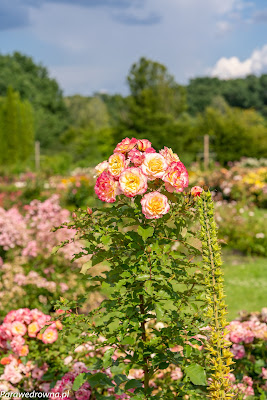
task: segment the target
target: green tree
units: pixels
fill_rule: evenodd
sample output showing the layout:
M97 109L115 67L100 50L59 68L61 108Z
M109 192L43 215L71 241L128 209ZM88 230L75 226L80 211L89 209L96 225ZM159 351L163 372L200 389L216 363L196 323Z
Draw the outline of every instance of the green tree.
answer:
M176 83L174 79L169 73L164 65L158 63L142 57L138 62L133 65L127 78L131 94L126 100L127 107L128 111L121 120L116 135L116 142L126 136L134 136L138 138L146 137L154 143L156 147L161 147L166 142L166 138L170 129L174 122L186 108L186 93L184 88Z
M254 110L245 110L229 107L225 102L224 109L221 108L207 107L204 113L198 117L197 129L200 135L208 134L213 137L213 149L216 154L216 159L225 165L228 161L233 161L238 160L242 157L267 157L267 146L266 141L267 131L266 122L262 116Z
M70 117L71 125L64 133L61 137L61 140L73 157L74 162L82 166L93 166L108 156L112 152L113 138L112 129L110 128L109 117L106 105L99 96L91 97L84 97L77 95L65 99Z
M7 96L0 101L0 136L1 140L0 157L1 163L4 165L12 165L18 162L27 160L33 152L34 135L32 107L29 102L21 100L18 92L15 92L10 86L7 91Z
M16 51L13 55L0 55L0 96L5 96L8 86L12 86L20 95L23 100L27 100L32 104L34 111L34 122L36 134L36 139L40 141L43 148L58 149L58 139L61 133L65 130L68 125L68 116L66 107L64 103L62 92L56 80L50 78L47 69L41 65L37 65L32 59Z

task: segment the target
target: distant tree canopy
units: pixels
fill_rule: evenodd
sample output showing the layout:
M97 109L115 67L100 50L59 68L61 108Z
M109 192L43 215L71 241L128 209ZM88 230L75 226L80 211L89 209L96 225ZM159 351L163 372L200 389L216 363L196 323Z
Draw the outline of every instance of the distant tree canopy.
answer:
M5 96L7 90L10 86L19 93L22 100L27 100L32 104L34 111L34 122L36 134L36 139L40 141L42 148L57 148L59 141L58 139L63 130L68 126L68 116L61 89L55 79L51 79L46 68L40 65L35 64L31 58L16 52L12 55L0 55L0 96Z
M258 77L251 75L244 78L225 80L221 80L217 78L204 77L192 79L186 88L187 90L188 112L193 115L199 112L203 112L207 106L210 106L214 97L218 96L222 96L231 107L236 107L244 109L252 108L258 111L267 117L267 74Z
M0 137L1 141L0 162L10 163L27 158L33 146L33 131L37 140L41 141L41 153L47 152L47 158L52 154L75 165L84 166L92 166L109 156L117 142L125 137L148 138L158 150L165 145L173 148L187 165L198 158L203 151L203 136L208 133L211 137L211 149L216 155L214 159L224 164L239 159L243 156L267 157L267 74L259 77L249 76L243 79L223 80L216 78L204 77L192 79L187 86L180 86L164 65L143 57L131 66L127 79L129 90L128 96L97 93L92 96L73 95L63 98L62 92L56 80L50 78L45 67L35 64L31 58L16 52L12 55L0 55Z
M126 99L127 112L121 118L116 131L116 139L119 140L126 136L134 136L138 138L145 137L152 141L156 147L162 146L167 137L170 127L186 109L186 89L177 84L164 65L142 57L138 63L133 64L128 75L127 80L131 94Z
M3 165L12 165L27 160L30 156L34 154L34 138L33 115L31 104L26 100L22 101L18 92L15 92L11 87L8 88L6 97L2 97L0 101L0 163Z

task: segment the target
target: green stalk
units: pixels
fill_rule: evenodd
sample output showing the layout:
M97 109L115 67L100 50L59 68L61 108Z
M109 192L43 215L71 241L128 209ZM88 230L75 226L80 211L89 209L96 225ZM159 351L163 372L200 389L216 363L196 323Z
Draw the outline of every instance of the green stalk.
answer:
M217 229L214 217L214 207L210 192L203 192L198 199L198 208L200 217L202 249L203 267L205 272L206 298L208 305L206 315L209 321L210 335L206 348L209 353L209 362L212 372L209 387L209 397L213 400L226 400L235 397L231 390L231 385L227 375L231 372L232 358L232 354L229 349L230 344L226 339L226 329L227 322L225 318L227 314L224 291L221 252L217 237Z

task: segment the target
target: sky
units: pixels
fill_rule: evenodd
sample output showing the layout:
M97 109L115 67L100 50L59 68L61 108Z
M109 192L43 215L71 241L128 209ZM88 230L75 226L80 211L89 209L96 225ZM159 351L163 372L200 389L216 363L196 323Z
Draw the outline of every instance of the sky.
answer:
M132 64L143 56L166 65L169 71L175 78L178 83L185 84L191 79L198 76L217 76L223 79L229 79L254 74L259 75L267 72L267 0L43 0L0 0L0 54L6 54L18 51L30 56L37 62L47 67L51 76L57 79L66 96L79 93L83 95L91 95L95 92L119 93L128 94L126 78Z

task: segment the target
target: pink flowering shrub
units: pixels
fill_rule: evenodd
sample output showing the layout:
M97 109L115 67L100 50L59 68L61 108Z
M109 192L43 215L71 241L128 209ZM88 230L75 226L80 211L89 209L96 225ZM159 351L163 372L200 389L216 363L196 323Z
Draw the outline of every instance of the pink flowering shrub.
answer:
M69 296L75 299L79 295L83 294L84 287L88 286L88 282L83 281L79 282L78 262L71 263L74 254L81 251L81 243L71 241L76 234L76 229L64 227L53 232L53 228L70 220L70 212L59 205L59 197L55 195L43 202L36 200L25 206L23 214L13 207L9 210L0 209L0 316L12 309L20 307L42 307L43 311L48 312L52 309L51 300L56 300L60 295ZM57 254L52 254L55 247L66 241L70 243L58 250Z
M261 313L257 312L248 314L241 315L239 319L231 322L228 327L228 338L232 343L231 349L235 361L234 370L230 377L234 389L242 399L250 398L249 395L256 399L260 398L264 399L267 394L267 309L263 308Z
M109 159L97 165L96 172L98 176L95 186L95 191L99 199L108 203L112 203L116 201L116 197L121 194L127 197L131 198L139 195L143 196L141 200L142 208L143 213L147 219L157 219L168 213L170 206L166 194L175 192L178 193L183 191L188 185L188 174L184 165L180 160L177 154L173 153L172 149L165 147L157 153L155 149L151 147L151 143L146 139L140 140L126 138L117 145Z

